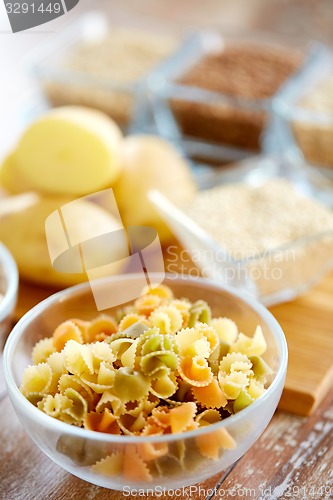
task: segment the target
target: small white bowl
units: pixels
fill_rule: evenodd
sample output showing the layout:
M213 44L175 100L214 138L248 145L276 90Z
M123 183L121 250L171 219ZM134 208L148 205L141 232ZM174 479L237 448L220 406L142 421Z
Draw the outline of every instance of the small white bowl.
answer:
M200 429L179 434L143 437L139 436L121 436L91 431L66 424L45 414L28 401L19 390L24 369L31 363L31 351L34 344L41 338L51 335L55 327L61 322L73 317L87 319L95 317L97 313L91 290L88 283L59 292L41 303L28 312L14 328L7 341L4 353L4 373L10 399L26 431L43 452L57 464L73 474L91 483L111 489L138 488L145 490L158 487L173 489L196 483L216 474L233 464L249 449L262 433L272 417L281 396L287 368L287 347L283 331L273 316L261 305L249 296L226 288L215 282L202 279L169 276L163 282L174 290L175 297L187 297L191 300L204 299L210 304L214 316L227 316L236 321L240 329L246 333L251 332L260 324L267 342L267 350L264 357L274 371L271 383L266 392L250 406L218 423ZM153 445L158 443L168 447L168 455L147 463L152 480L131 481L121 472L114 475L95 471L91 465L114 453L134 453L143 444ZM236 441L236 449L221 450L217 460L206 458L199 453L196 444L198 437L213 441L222 429L226 429ZM142 276L133 274L116 276L97 282L103 292L121 294L122 289L139 285ZM150 280L160 282L161 275L151 273ZM184 452L183 460L176 458ZM105 313L115 312L108 309Z
M14 311L17 299L19 278L16 264L12 256L6 247L0 242L0 347L3 344L6 334L8 334L11 324L11 320L13 312Z

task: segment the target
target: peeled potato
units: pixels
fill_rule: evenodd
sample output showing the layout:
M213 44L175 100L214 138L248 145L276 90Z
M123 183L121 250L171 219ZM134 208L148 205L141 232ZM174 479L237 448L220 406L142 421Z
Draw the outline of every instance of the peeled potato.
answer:
M158 190L176 204L187 202L192 198L196 190L196 186L187 163L169 143L155 136L132 136L125 139L123 143L123 167L121 175L118 181L113 187L117 202L125 225L145 225L154 227L158 230L161 241L166 241L170 236L170 232L147 197L148 191L154 189Z
M120 161L122 136L120 129L108 116L101 112L87 108L72 106L67 106L52 110L36 121L26 130L19 143L13 157L16 164L18 173L27 180L32 189L45 193L63 195L84 195L100 190L114 182L120 174L121 165Z
M55 271L51 264L45 232L45 222L49 215L70 201L68 198L60 197L52 198L39 198L35 204L24 210L10 214L0 219L0 239L9 249L13 255L18 265L21 277L40 284L60 286L68 286L87 280L87 275L83 272L75 274L69 274ZM71 226L70 240L74 243L86 240L87 234L91 228L98 234L110 234L110 230L119 230L120 226L119 222L102 208L84 200L77 200L75 204L75 209L71 214L70 228ZM54 250L57 246L61 247L64 239L58 226L48 232L49 242ZM119 260L122 256L119 249L114 249L112 258L108 252L109 260L115 261L114 272L120 272L123 264ZM90 257L90 261L95 260L96 264L106 259L101 245L95 245L94 250L101 254ZM81 262L78 262L77 254L73 254L71 258L73 267L76 273L78 269L82 270Z
M29 184L27 181L18 170L14 159L14 155L12 154L6 157L0 169L0 185L9 193L13 194L17 194L32 190Z

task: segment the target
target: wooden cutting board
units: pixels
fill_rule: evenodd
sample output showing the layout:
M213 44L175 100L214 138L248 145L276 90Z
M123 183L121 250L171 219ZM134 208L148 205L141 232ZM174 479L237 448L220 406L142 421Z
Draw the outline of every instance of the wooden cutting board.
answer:
M316 287L303 296L291 302L272 307L271 311L280 323L285 333L289 349L289 363L286 382L279 408L301 415L309 415L317 406L326 394L333 386L333 271ZM26 311L45 298L52 294L55 290L37 287L26 283L21 283L19 298L15 319L19 319Z

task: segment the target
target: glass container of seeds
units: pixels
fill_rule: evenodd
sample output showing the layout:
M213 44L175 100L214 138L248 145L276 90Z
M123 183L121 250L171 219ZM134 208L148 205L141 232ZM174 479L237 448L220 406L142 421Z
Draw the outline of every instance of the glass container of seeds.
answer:
M151 127L161 135L178 142L189 156L199 161L219 164L244 159L261 151L263 138L269 127L272 115L271 110L273 97L279 95L304 68L312 65L314 60L321 60L324 49L320 44L294 40L282 40L258 33L228 36L223 36L217 32L198 32L187 39L179 50L148 76L148 99L150 112L149 116Z
M43 92L52 106L71 105L81 105L95 108L107 113L124 129L129 127L134 113L142 97L142 88L146 75L163 60L175 51L179 43L179 34L176 28L162 25L147 18L124 19L118 14L112 18L102 11L90 11L81 16L60 33L52 36L49 42L34 53L32 60L33 72L39 81Z
M319 184L321 180L322 188L333 189L333 53L327 53L326 64L319 67L315 74L303 79L301 85L297 82L275 99L273 103L273 108L276 116L276 120L282 124L281 130L283 133L279 135L280 147L284 150L289 150L294 157L295 165L301 164L310 182Z
M242 162L236 169L233 165L229 170L219 176L219 183L213 187L199 191L189 204L182 206L176 206L158 192L150 192L150 199L182 245L188 252L193 262L192 270L187 264L187 272L198 275L198 268L202 275L216 279L235 288L245 290L266 305L271 305L290 300L302 293L318 282L323 275L333 268L333 210L316 197L314 192L306 182L302 183L298 177L294 179L284 157L263 157ZM272 175L263 173L270 163L281 162L280 168L271 169Z

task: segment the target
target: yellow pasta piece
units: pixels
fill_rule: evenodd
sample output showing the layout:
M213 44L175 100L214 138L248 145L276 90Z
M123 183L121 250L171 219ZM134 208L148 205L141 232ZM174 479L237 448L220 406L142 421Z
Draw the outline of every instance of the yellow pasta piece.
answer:
M30 366L24 371L22 379L22 384L20 390L24 395L33 392L38 393L42 393L46 394L51 384L52 380L52 371L50 367L47 363L42 363L35 366Z
M239 334L237 339L230 347L230 352L240 352L249 356L255 356L255 355L259 356L263 354L266 350L267 346L262 330L260 326L258 326L253 337L249 337L241 333Z
M53 396L48 394L38 405L39 409L41 409L46 414L55 418L60 418L62 412L70 408L73 404L72 400L62 394L57 393Z
M179 374L185 381L194 386L201 387L209 385L213 378L213 374L206 359L202 357L197 356L193 358L190 356L184 356L180 361Z
M177 433L186 431L192 422L193 424L194 419L197 409L196 404L192 402L188 402L181 405L177 407L170 410L170 424L172 433Z
M58 390L58 384L61 376L68 373L68 372L65 366L65 362L63 353L55 352L49 356L46 362L50 367L52 372L52 380L48 390L49 393L54 395Z
M121 320L119 324L118 330L119 332L123 331L127 329L133 325L139 322L148 324L148 321L147 321L145 316L134 313L129 313L124 316Z
M38 407L38 404L45 398L45 394L36 392L32 392L30 393L26 393L25 396L28 401L33 404L33 405Z
M109 345L114 355L116 360L121 360L122 357L131 346L135 343L135 347L137 345L134 339L124 337L126 338L117 338L116 340L112 340Z
M71 400L73 404L67 409L63 411L72 417L77 420L78 424L81 425L88 411L88 404L84 397L77 391L71 388L69 388L64 391L64 396Z
M105 362L101 362L100 367L97 373L92 374L86 373L81 374L81 380L88 386L97 394L102 394L107 391L113 387L116 373L116 371L113 366Z
M183 300L177 299L176 299L171 302L171 305L175 308L181 313L182 317L182 324L181 328L186 328L188 325L190 317L190 312L191 304L188 300L182 299Z
M103 412L106 408L110 410L114 416L120 416L125 410L125 406L121 399L110 391L105 391L102 395L99 401L96 406L96 411L100 413Z
M151 284L151 285L144 287L141 293L141 295L156 295L163 299L168 300L172 300L173 298L173 293L171 289L167 286L163 284L155 285L157 284Z
M219 408L223 407L227 404L227 400L223 392L220 387L216 378L213 378L210 384L204 387L192 387L192 393L197 403L204 407L209 408Z
M210 350L211 354L217 347L219 343L218 335L217 334L213 327L210 326L204 323L198 322L197 322L195 326L195 329L206 338L210 345Z
M108 337L112 337L113 334L117 333L118 329L118 325L112 317L106 315L102 315L97 318L91 322L87 329L87 342L102 341Z
M135 340L128 349L124 352L120 358L121 363L123 367L127 367L131 369L134 369L135 367L136 355L138 342L139 341Z
M117 417L113 415L109 409L105 408L102 413L92 412L88 413L84 419L83 425L84 424L85 429L112 434L116 434L118 435L122 433L117 422Z
M223 357L220 363L219 368L220 372L227 374L236 371L241 371L248 375L252 375L253 371L251 370L252 366L252 362L250 360L245 354L239 353L233 352L235 353L229 353Z
M238 328L235 322L228 318L224 317L215 318L211 319L210 324L214 329L218 335L219 339L229 344L233 343L236 339L238 334Z
M183 320L182 313L176 308L172 304L168 305L164 305L159 307L154 310L151 315L153 320L159 317L163 313L162 319L166 314L169 318L170 324L168 322L169 330L171 331L161 331L161 333L175 333L182 328ZM157 324L152 326L158 326Z
M32 351L32 360L35 365L42 363L47 361L48 357L52 354L57 351L57 350L53 343L53 338L44 338L37 342L34 347Z
M264 385L262 383L255 379L250 379L250 382L248 388L247 386L247 391L250 396L251 397L255 400L259 398L265 391Z
M177 343L179 347L181 356L202 356L206 358L210 356L211 351L210 344L207 339L203 332L194 328L187 328L179 331L176 336Z
M117 452L106 457L99 461L91 467L92 471L98 474L109 476L118 476L122 474L123 460L124 460L122 452Z
M151 387L150 392L159 398L164 399L169 398L174 395L177 390L178 386L175 375L169 374L171 375L165 375L159 378L151 380Z
M69 340L66 344L64 348L65 366L69 372L79 376L83 373L88 373L93 374L94 372L93 355L91 349L88 345L82 345L74 340Z
M110 345L105 342L95 342L91 347L91 351L93 358L93 364L94 372L98 372L99 369L102 362L105 362L111 364L116 360L116 357L112 351Z
M67 373L62 375L59 379L58 385L58 389L59 393L63 394L67 389L73 389L79 393L87 401L89 408L93 403L94 397L93 392L89 386L80 378L74 375L70 375Z
M83 345L83 338L79 327L75 325L72 321L66 321L57 327L53 334L53 343L55 347L58 352L62 351L67 341L72 340L77 342Z
M156 327L157 327L162 334L170 334L171 332L171 320L168 314L165 312L159 311L158 309L154 311L153 311L149 317L148 319L148 323L151 328Z
M221 388L227 399L232 400L236 399L239 395L242 390L249 384L249 380L246 374L239 372L233 372L227 375L223 374L223 372L219 372L218 380Z

